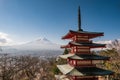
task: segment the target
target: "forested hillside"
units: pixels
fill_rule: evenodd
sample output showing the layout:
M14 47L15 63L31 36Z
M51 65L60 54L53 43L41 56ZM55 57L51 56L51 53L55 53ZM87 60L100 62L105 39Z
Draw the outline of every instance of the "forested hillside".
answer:
M35 57L27 55L28 56L10 56L6 54L0 54L0 80L54 80L54 75L52 71L53 66L54 64L54 60L56 59L40 59L39 57Z
M110 78L113 78L115 80L120 80L120 42L117 40L115 40L110 44L108 46L110 49L100 51L99 55L100 54L101 55L110 57L110 60L102 63L102 64L99 65L100 67L114 71L116 73Z

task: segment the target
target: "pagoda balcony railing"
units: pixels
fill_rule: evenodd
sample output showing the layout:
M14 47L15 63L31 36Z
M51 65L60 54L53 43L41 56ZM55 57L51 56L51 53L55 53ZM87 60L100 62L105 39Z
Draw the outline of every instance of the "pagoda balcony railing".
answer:
M88 64L84 65L74 65L74 67L96 67L96 64L86 65Z
M92 43L94 41L90 40L84 41L82 40L78 40L80 41L69 41L72 42L77 42L80 43L78 42L88 43Z
M96 67L96 64L75 64L68 61L69 64L74 67Z

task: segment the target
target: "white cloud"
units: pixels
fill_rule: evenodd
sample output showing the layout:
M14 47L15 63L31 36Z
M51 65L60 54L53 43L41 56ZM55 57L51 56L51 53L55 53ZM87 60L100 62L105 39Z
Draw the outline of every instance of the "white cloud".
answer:
M112 40L107 40L105 41L95 41L95 43L107 44L111 44L112 42Z
M1 32L0 33L0 46L9 45L14 41L8 37L10 36L9 35L5 33Z

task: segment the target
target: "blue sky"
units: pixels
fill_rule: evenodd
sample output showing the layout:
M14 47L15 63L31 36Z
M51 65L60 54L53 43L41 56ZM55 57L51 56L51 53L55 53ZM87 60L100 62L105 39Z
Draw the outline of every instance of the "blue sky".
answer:
M104 32L105 34L105 36L99 39L99 38L95 40L112 40L120 38L120 0L0 0L0 39L1 37L0 41L3 41L4 38L6 38L14 42L18 42L16 43L22 42L26 42L31 41L36 39L45 37L52 41L53 42L62 44L64 41L61 40L61 37L67 33L69 29L76 30L77 30L77 16L78 6L82 7L81 8L82 26L82 28L83 30L96 32ZM1 36L1 35L6 35L2 37Z

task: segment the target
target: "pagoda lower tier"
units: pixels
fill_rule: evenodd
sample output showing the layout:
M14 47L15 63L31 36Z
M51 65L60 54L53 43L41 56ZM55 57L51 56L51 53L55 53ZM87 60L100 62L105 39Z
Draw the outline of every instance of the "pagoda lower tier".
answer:
M93 66L89 67L74 67L68 64L64 64L62 65L57 65L57 66L59 69L63 74L63 75L67 75L73 80L98 80L99 75L100 76L111 75L114 73L108 70L101 69Z
M60 55L59 57L67 60L68 64L58 65L57 66L61 72L65 75L67 75L71 77L72 79L73 80L98 80L98 77L101 76L110 75L114 73L111 71L98 68L96 66L97 60L99 64L99 61L104 61L102 60L106 61L104 60L109 60L109 57L102 56L93 54L92 53L88 54L81 54L73 53L75 54L71 53L68 53L70 54Z
M90 66L96 66L97 63L102 62L103 62L103 59L105 61L111 59L109 57L101 56L90 53L91 54L79 54L73 53L75 54L72 53L68 53L70 54L60 55L59 56L60 58L65 59L66 59L68 63L72 66L77 67L81 67L85 66L83 67Z

